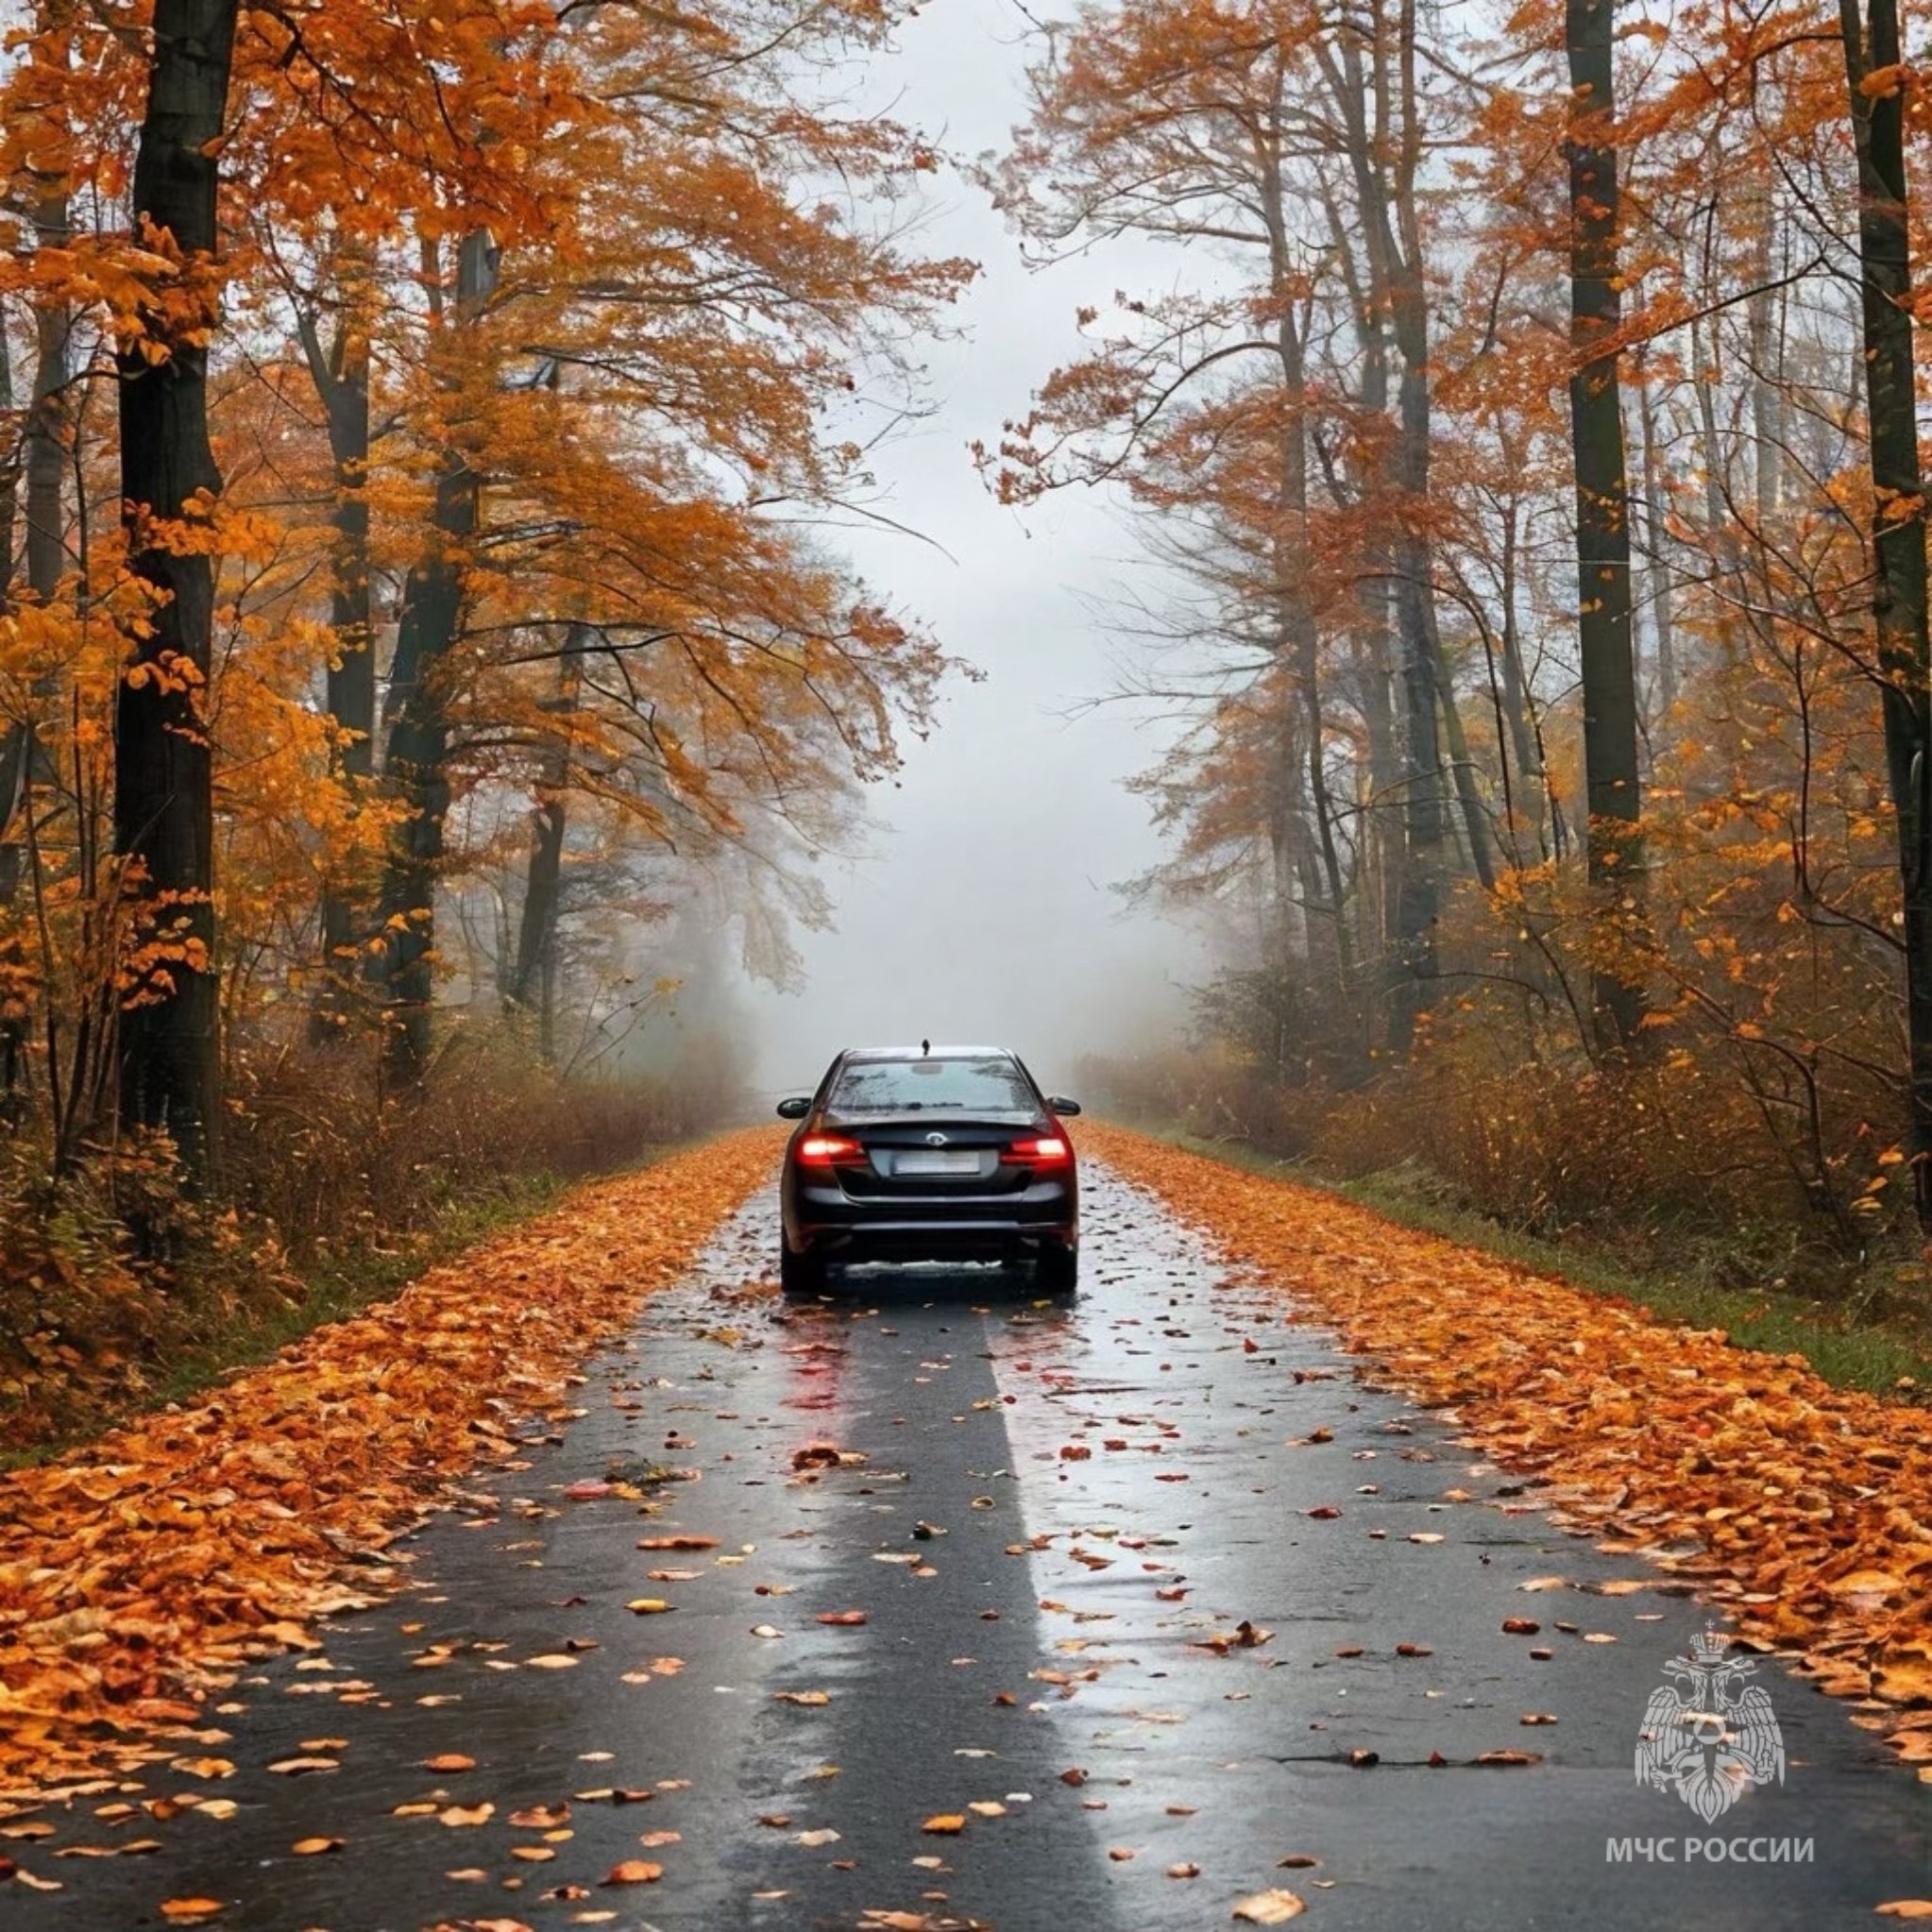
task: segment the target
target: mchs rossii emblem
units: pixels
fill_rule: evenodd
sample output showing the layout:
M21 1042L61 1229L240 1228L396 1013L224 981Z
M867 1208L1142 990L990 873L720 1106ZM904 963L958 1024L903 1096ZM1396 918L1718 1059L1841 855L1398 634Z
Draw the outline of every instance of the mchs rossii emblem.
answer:
M1786 1761L1781 1734L1768 1692L1752 1679L1757 1666L1751 1657L1728 1654L1726 1638L1708 1629L1693 1637L1688 1656L1674 1657L1664 1667L1668 1682L1650 1696L1634 1760L1638 1783L1674 1793L1708 1824L1757 1786L1784 1780Z

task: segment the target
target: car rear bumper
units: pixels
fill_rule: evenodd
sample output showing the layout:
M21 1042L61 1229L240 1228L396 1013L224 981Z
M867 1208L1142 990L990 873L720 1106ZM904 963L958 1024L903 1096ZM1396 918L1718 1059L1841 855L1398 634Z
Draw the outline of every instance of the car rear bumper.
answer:
M1077 1242L1076 1229L1063 1224L977 1219L970 1221L873 1221L802 1229L803 1244L816 1253L845 1260L937 1260L956 1257L991 1259L1026 1254L1046 1246L1072 1246Z
M1077 1206L1074 1190L1055 1181L997 1197L906 1197L884 1201L854 1200L841 1190L802 1186L788 1206L786 1235L794 1252L808 1251L842 1259L939 1259L957 1256L992 1258L1034 1252L1043 1246L1073 1247L1077 1242Z

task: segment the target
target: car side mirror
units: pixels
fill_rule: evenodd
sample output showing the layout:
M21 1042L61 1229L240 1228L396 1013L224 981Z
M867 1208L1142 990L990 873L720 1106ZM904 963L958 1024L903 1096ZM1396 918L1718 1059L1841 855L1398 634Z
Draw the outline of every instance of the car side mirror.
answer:
M802 1120L810 1112L811 1102L808 1098L789 1097L779 1102L776 1109L777 1116L789 1120Z
M1076 1101L1059 1096L1048 1096L1047 1103L1050 1109L1057 1114L1063 1116L1078 1116L1083 1110Z

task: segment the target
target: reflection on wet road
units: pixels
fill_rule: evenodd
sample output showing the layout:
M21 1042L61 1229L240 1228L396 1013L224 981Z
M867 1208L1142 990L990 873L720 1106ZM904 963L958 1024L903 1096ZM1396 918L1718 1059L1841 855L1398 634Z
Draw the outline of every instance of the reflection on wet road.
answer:
M207 1924L256 1932L415 1932L423 1927L789 1928L985 1925L1006 1932L1196 1932L1257 1893L1294 1892L1311 1924L1350 1928L1786 1926L1867 1923L1873 1903L1929 1890L1924 1793L1830 1703L1764 1665L1790 1765L1783 1785L1750 1793L1712 1827L1631 1772L1647 1700L1704 1619L1676 1585L1551 1522L1535 1496L1460 1452L1447 1428L1360 1385L1327 1338L1265 1290L1230 1281L1208 1249L1146 1196L1089 1166L1082 1297L1060 1307L990 1271L870 1270L827 1304L791 1308L751 1287L770 1275L775 1207L763 1198L723 1230L696 1279L652 1302L633 1338L588 1366L577 1420L528 1439L414 1544L414 1587L329 1630L327 1647L250 1678L194 1754L139 1786L99 1789L7 1826L0 1847L42 1885L0 1891L8 1927L117 1932L173 1923L162 1902L219 1903ZM1606 1845L1722 1835L1745 1862L1608 1862ZM1751 1864L1750 1839L1812 1841L1809 1863Z

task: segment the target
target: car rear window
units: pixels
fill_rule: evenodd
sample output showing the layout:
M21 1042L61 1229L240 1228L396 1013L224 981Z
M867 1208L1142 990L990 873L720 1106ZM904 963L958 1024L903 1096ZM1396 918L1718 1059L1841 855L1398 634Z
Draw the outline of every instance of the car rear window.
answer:
M937 1110L963 1112L1035 1113L1038 1104L1026 1077L1013 1060L1001 1058L964 1059L925 1058L898 1060L865 1060L849 1063L841 1073L827 1101L829 1110L839 1115L873 1114Z

